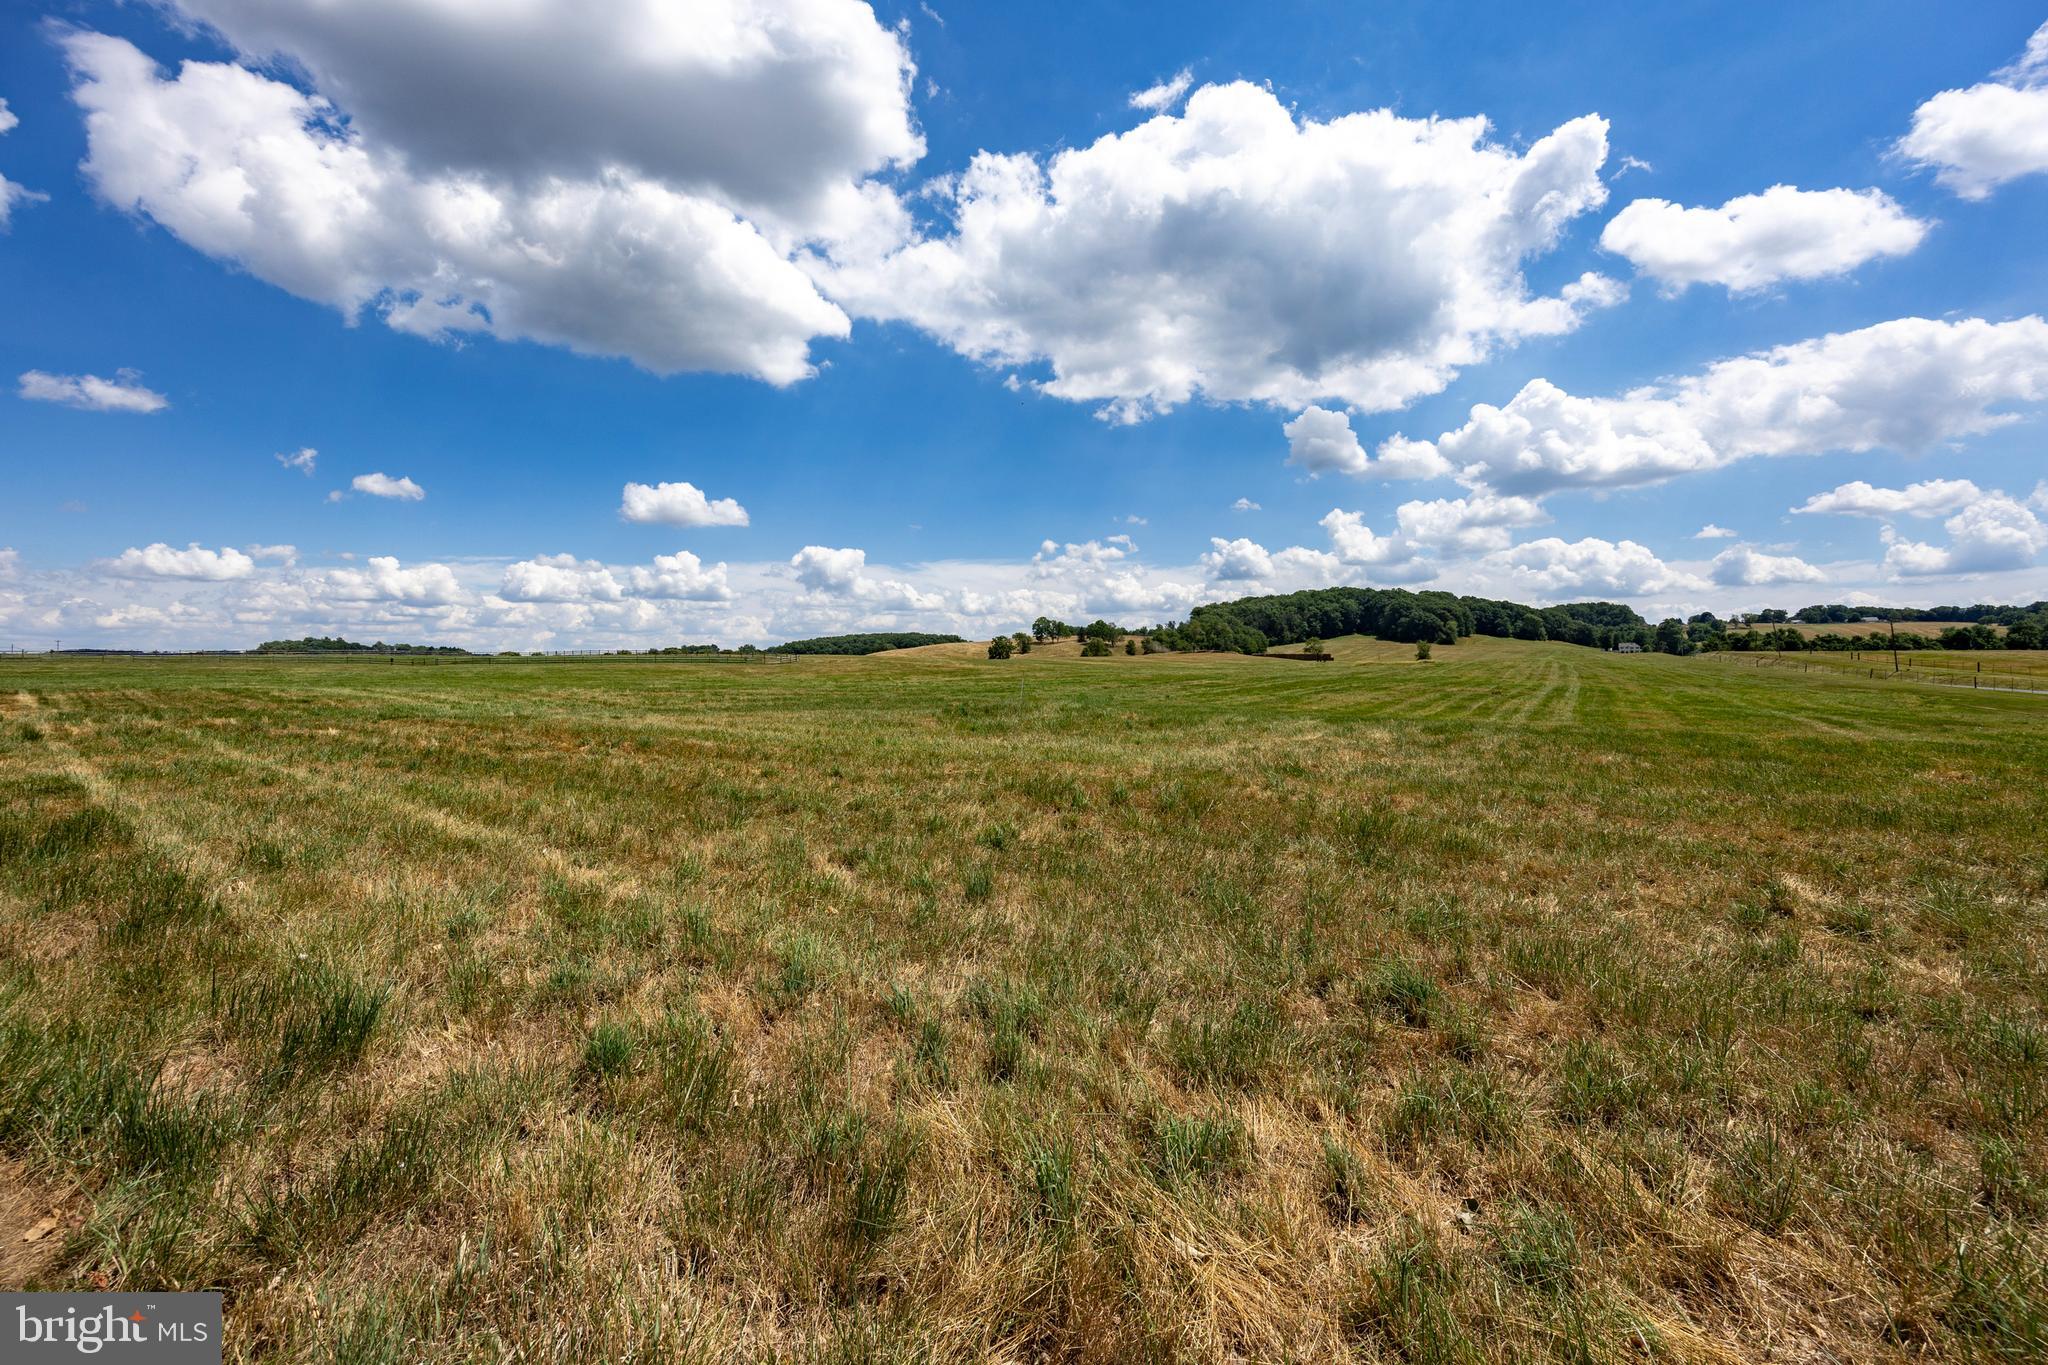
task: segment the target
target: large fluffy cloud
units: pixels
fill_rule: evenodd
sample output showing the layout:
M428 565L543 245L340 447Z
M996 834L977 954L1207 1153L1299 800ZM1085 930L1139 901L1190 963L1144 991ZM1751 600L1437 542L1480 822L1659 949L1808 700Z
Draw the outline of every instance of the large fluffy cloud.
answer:
M629 359L653 370L723 369L786 384L810 373L809 341L846 335L849 322L790 259L809 242L831 247L900 233L901 208L865 177L922 153L906 102L910 64L899 40L855 0L801 0L772 7L732 0L682 7L645 0L598 8L562 0L330 3L326 0L195 0L181 9L216 26L250 61L282 54L308 75L315 94L230 63L190 61L168 78L130 42L84 31L61 36L88 128L87 179L108 203L147 215L193 247L351 316L372 308L394 327L433 336L457 331L536 340Z
M1826 575L1819 569L1796 556L1771 554L1746 546L1736 546L1722 552L1711 561L1709 573L1715 583L1725 586L1762 586L1825 581Z
M707 567L696 554L685 550L668 555L656 555L650 566L636 566L631 570L630 587L634 595L655 600L708 602L729 600L733 595L727 581L727 566L723 562Z
M1701 374L1673 379L1614 398L1579 398L1542 379L1530 381L1506 406L1474 405L1467 424L1438 438L1433 447L1472 486L1535 497L1566 488L1609 488L1653 483L1749 458L1885 449L1918 454L1942 442L1990 430L2015 419L2008 407L2048 400L2048 321L2029 316L2011 321L1902 319L1715 363Z
M1497 554L1496 561L1507 569L1514 584L1545 600L1582 595L1637 597L1680 590L1698 590L1705 586L1698 577L1670 567L1644 545L1628 540L1615 542L1589 537L1572 542L1552 537L1529 541Z
M170 406L165 396L140 384L138 374L129 370L119 371L115 380L93 375L60 375L32 369L20 375L17 386L20 397L33 401L52 402L88 411L142 413L156 413Z
M708 567L689 550L655 557L651 565L616 570L597 560L579 560L572 554L546 555L508 565L499 584L499 595L509 601L529 603L619 603L631 597L668 601L722 601L731 598L725 563Z
M312 586L319 595L341 602L397 602L428 605L446 605L464 597L464 589L450 566L438 563L419 564L409 567L393 556L372 556L361 569L350 567L328 570L312 578Z
M1312 405L1282 427L1289 440L1289 462L1308 471L1311 479L1331 470L1362 478L1423 479L1452 473L1451 467L1431 445L1396 436L1382 443L1376 458L1369 456L1350 425L1349 414Z
M649 485L630 481L623 487L620 515L623 520L636 523L696 527L728 526L743 527L749 524L748 512L730 496L713 500L691 483L684 481Z
M1629 204L1605 226L1601 246L1628 258L1642 274L1653 277L1674 293L1695 284L1717 284L1739 293L1765 288L1782 280L1815 279L1843 274L1876 257L1909 254L1926 234L1927 224L1911 217L1882 191L1837 189L1807 191L1780 184L1759 193L1733 198L1718 208L1686 207L1660 199L1640 199Z
M107 563L108 571L121 576L220 581L247 577L255 567L251 556L233 548L207 549L195 543L180 551L159 542L140 548L130 547Z
M1944 546L1906 540L1887 530L1888 546L1884 561L1886 569L1898 577L1983 573L2028 568L2048 546L2048 526L2028 506L2001 492L1991 492L1975 500L1943 523L1950 542Z
M1989 80L1966 88L1939 92L1914 111L1911 129L1896 145L1900 154L1935 171L1937 180L1965 199L1984 199L1999 185L2022 176L2048 171L2048 24L2043 24L2031 37L2021 58Z
M598 560L580 561L573 554L541 556L507 566L499 589L500 595L512 601L547 602L620 601L626 592L609 569Z
M869 170L914 162L924 150L907 108L912 65L899 37L856 0L690 0L611 0L600 7L572 0L349 0L170 0L253 59L287 56L376 143L400 149L421 173L486 173L511 181L584 178L613 167L804 230L833 214L836 201Z
M1390 409L1435 390L1501 342L1571 330L1584 307L1615 301L1619 287L1592 275L1550 297L1532 297L1520 270L1525 259L1549 250L1569 222L1605 200L1606 121L1592 115L1570 121L1519 153L1488 139L1485 119L1407 119L1383 109L1321 121L1297 119L1266 89L1239 83L1196 90L1180 115L1161 114L1133 129L1051 157L983 153L944 190L952 228L873 262L818 271L836 297L872 317L907 319L966 354L992 364L1050 363L1047 394L1106 405L1104 415L1127 420L1195 398L1301 405L1328 399L1366 410Z
M1880 488L1861 480L1846 483L1826 492L1813 495L1804 503L1790 510L1796 514L1831 514L1893 519L1904 516L1929 517L1957 511L1984 496L1978 486L1970 480L1931 480L1913 483L1901 489Z

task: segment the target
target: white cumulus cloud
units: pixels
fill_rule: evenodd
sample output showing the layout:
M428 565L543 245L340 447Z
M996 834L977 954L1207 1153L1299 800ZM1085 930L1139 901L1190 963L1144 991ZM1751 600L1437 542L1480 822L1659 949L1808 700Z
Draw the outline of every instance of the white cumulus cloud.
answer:
M1878 488L1864 481L1853 481L1808 498L1806 502L1789 510L1796 514L1832 514L1891 519L1907 516L1927 518L1956 511L1984 496L1976 484L1968 480L1930 480L1917 482L1900 489Z
M498 595L509 602L564 604L618 604L634 598L655 601L727 601L731 596L725 563L707 567L689 550L655 557L650 565L615 568L596 560L579 560L572 554L542 555L507 566L498 589Z
M1210 578L1223 581L1260 579L1270 577L1274 570L1272 556L1265 548L1246 538L1227 539L1211 537L1212 551L1201 556L1201 562Z
M685 481L652 485L630 482L624 486L619 516L628 522L693 527L743 527L749 525L749 515L737 501L729 497L712 500L692 483Z
M1721 527L1709 522L1691 537L1700 540L1727 539L1736 537L1738 533L1730 529Z
M1190 70L1183 68L1170 79L1132 94L1128 102L1131 107L1155 113L1169 109L1178 104L1193 83Z
M309 477L313 475L317 464L318 454L317 450L311 447L304 447L294 452L277 453L274 457L281 466L289 470L295 470Z
M304 73L310 91L235 63L188 61L169 75L127 40L75 29L60 36L88 131L87 180L108 204L148 216L191 247L351 317L372 309L394 328L430 336L473 332L626 358L654 372L721 369L785 385L811 374L810 341L848 334L846 314L822 296L793 258L813 242L836 248L900 238L903 209L870 175L915 161L924 151L907 103L913 67L899 37L856 0L713 0L681 7L661 0L406 3L402 0L167 0L187 16L213 25L251 65Z
M466 595L453 569L441 563L418 564L408 568L393 556L371 556L362 568L331 569L311 579L310 590L317 596L341 602L395 602L422 605L443 605L459 601Z
M394 478L381 472L373 472L354 477L350 484L354 491L375 497L406 501L420 501L426 497L424 489L409 477Z
M1718 362L1697 375L1671 379L1612 398L1578 398L1544 379L1531 380L1506 406L1474 405L1467 424L1438 438L1433 447L1471 485L1536 497L1567 488L1610 488L1648 484L1754 457L1888 449L1911 454L2018 420L2009 407L2048 400L2048 323L2033 315L2011 321L1902 319Z
M551 556L542 555L506 567L499 589L500 595L512 601L545 602L620 601L626 593L609 569L598 561L580 561L570 553Z
M170 406L165 396L141 385L137 374L130 370L118 371L115 380L93 375L60 375L31 369L19 376L19 396L26 400L51 402L89 411L143 413L154 413Z
M1519 153L1489 139L1484 117L1407 119L1387 110L1300 121L1268 91L1246 82L1196 89L1183 110L1050 158L983 153L941 189L951 228L879 259L816 271L836 298L870 317L912 321L971 358L993 366L1050 364L1042 393L1097 404L1109 420L1132 421L1200 397L1301 406L1323 401L1382 411L1442 388L1459 369L1520 338L1572 331L1584 310L1617 300L1615 283L1590 275L1552 297L1531 296L1522 262L1549 251L1570 221L1605 201L1606 121L1590 115L1568 122Z
M181 551L159 542L140 548L130 547L106 564L108 571L124 577L182 579L208 581L223 581L248 577L256 565L251 555L230 547L208 549L194 543Z
M1819 569L1796 556L1768 554L1747 546L1736 546L1723 551L1710 562L1709 575L1718 585L1749 587L1825 581L1826 575Z
M2048 22L2032 34L2022 57L1987 81L1962 89L1943 90L1914 110L1910 131L1897 144L1897 152L1915 163L1935 171L1937 181L1964 199L1981 200L2004 182L2048 170Z
M1707 586L1696 576L1670 567L1643 545L1626 539L1616 542L1590 537L1569 543L1555 536L1522 543L1493 557L1496 562L1507 569L1513 582L1540 598L1552 599L1583 594L1632 597L1678 590L1698 590Z
M1803 280L1839 276L1877 257L1904 255L1916 248L1929 228L1879 190L1830 189L1811 192L1780 184L1759 193L1737 197L1716 208L1686 207L1661 199L1640 199L1629 204L1605 226L1600 245L1629 259L1639 271L1676 293L1694 284L1717 284L1737 293L1759 290L1783 280Z
M1281 428L1289 440L1289 463L1307 470L1312 479L1325 472L1338 472L1361 478L1424 479L1452 473L1451 467L1428 442L1413 442L1398 434L1381 443L1376 459L1369 456L1351 428L1348 414L1311 405Z
M1950 542L1944 546L1906 540L1887 531L1888 545L1883 566L1896 577L1909 577L1982 573L2029 568L2048 545L2048 525L2027 506L2004 493L1995 491L1979 497L1943 523Z
M641 597L658 600L711 602L728 600L734 595L728 584L727 567L723 562L707 567L695 553L684 550L668 555L657 555L650 566L637 566L632 570L629 582L633 593Z

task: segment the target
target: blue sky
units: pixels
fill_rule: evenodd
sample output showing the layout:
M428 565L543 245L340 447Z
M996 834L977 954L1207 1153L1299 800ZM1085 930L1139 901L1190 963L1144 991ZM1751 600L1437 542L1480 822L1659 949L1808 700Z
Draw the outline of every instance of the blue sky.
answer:
M172 0L12 7L0 21L0 205L0 644L238 645L312 631L525 648L780 638L847 628L1011 629L1038 614L1165 621L1204 599L1341 582L1438 586L1538 601L1615 597L1653 613L1841 600L1923 603L2047 598L2048 247L2048 42L2039 5L1574 6L1569 20L1508 4L1184 6L954 6L802 0L771 8L633 0L605 10L535 1L522 27L483 2ZM277 458L311 448L310 475Z

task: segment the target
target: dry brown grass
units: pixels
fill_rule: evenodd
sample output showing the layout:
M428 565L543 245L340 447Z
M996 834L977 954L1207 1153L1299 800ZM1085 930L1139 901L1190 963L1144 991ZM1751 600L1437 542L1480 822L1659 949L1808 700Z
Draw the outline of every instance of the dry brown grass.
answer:
M0 762L0 1149L17 1179L83 1218L7 1283L225 1288L233 1359L1761 1359L2029 1359L2042 1345L2048 1038L2044 1031L2048 710L2035 700L1483 640L1437 651L1347 639L1330 665L1164 655L1082 660L1071 643L992 663L977 644L748 670L616 662L368 669L254 663L6 665Z

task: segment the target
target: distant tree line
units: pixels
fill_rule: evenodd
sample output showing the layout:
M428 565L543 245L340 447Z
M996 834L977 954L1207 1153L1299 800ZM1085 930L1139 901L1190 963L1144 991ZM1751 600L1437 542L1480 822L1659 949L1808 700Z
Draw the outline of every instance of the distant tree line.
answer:
M1544 608L1435 591L1338 587L1197 606L1185 622L1168 624L1143 632L1151 649L1263 653L1270 645L1356 634L1407 643L1452 644L1472 634L1534 640L1558 640L1587 647L1612 648L1624 642L1653 646L1654 632L1643 618L1626 605L1604 602L1573 603Z
M946 643L962 643L964 638L957 635L907 632L838 635L791 641L769 647L764 653L823 655L865 655L891 650Z
M262 642L251 651L258 654L347 653L467 655L471 652L460 647L414 645L405 643L387 644L380 641L370 644L364 644L337 637L309 637L293 640L274 640Z
M1794 613L1774 608L1724 620L1709 612L1651 623L1625 604L1592 600L1544 607L1437 591L1336 587L1202 605L1193 609L1186 621L1127 631L1102 620L1081 629L1043 616L1033 623L1031 637L1040 642L1078 636L1086 643L1136 636L1147 653L1164 650L1264 653L1270 646L1354 634L1419 645L1448 645L1473 635L1540 641L1551 640L1605 650L1632 643L1643 650L1679 654L1721 650L1872 650L1892 648L1891 621L1942 621L1959 623L1937 636L1901 634L1898 649L2048 649L2048 601L2022 606L1979 605L1914 608L1811 606ZM1885 627L1862 634L1802 634L1791 625L1859 622L1876 617Z
M2029 618L2038 618L2048 613L2048 602L2038 601L2026 606L1979 604L1969 606L1947 605L1928 608L1910 608L1832 604L1807 606L1789 614L1780 610L1766 610L1738 620L1764 624L1779 624L1791 621L1807 624L1841 624L1862 622L1869 617L1885 622L1950 622L2011 627Z
M1897 615L1863 633L1839 632L1805 634L1788 623L1784 612L1761 612L1743 621L1723 622L1709 612L1698 613L1683 624L1681 637L1668 652L1820 652L2048 649L2048 602L2037 602L2027 607L1941 608L1935 610L1954 612L1968 610L1979 613L1971 624L1955 624L1933 636L1917 633L1891 634L1890 620L1967 620L1960 616ZM1877 615L1885 609L1847 609L1861 612L1853 621ZM1666 626L1678 626L1674 619L1659 626L1661 649ZM1796 618L1807 624L1819 624L1802 613ZM1809 608L1804 611L1843 610L1839 608Z

